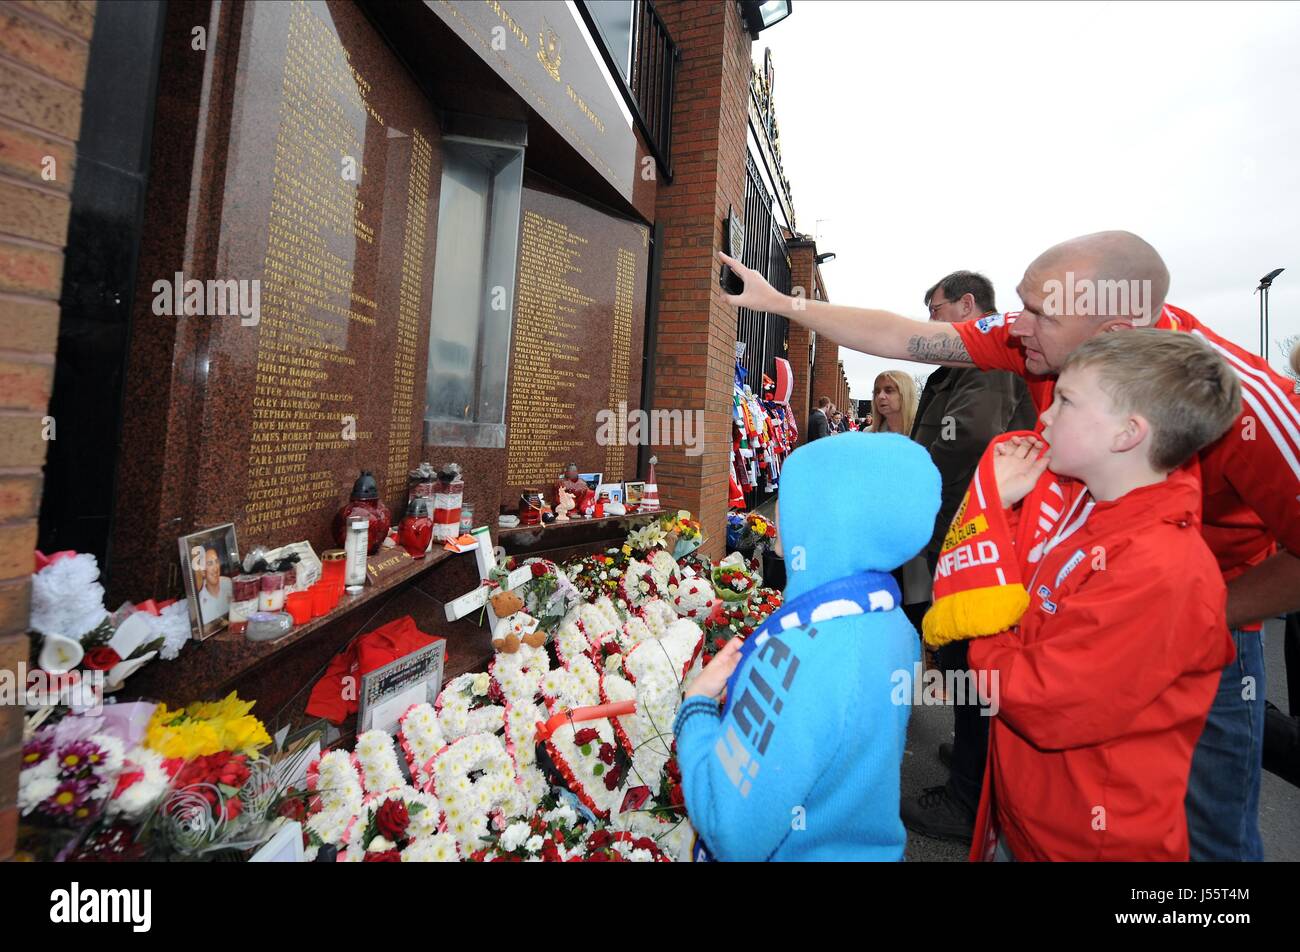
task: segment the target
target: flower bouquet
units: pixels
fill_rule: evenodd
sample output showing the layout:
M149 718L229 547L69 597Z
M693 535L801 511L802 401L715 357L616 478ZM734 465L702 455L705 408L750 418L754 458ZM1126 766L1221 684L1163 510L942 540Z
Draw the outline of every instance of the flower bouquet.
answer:
M754 592L751 598L745 603L733 603L720 605L718 609L705 625L705 644L704 651L706 663L734 637L746 638L759 628L769 615L782 605L782 592L771 588L760 588Z
M570 608L583 598L583 593L569 578L564 570L551 561L538 558L525 559L522 563L512 556L489 573L490 579L503 586L509 573L522 566L530 566L532 578L517 590L524 602L523 611L538 620L539 628L548 634L552 633Z
M592 604L601 596L616 597L622 577L630 559L631 547L625 546L618 548L611 548L602 553L590 555L565 563L564 570L567 578L571 579L582 599Z
M675 559L680 560L693 552L703 544L704 540L701 524L696 520L691 518L689 511L680 510L675 514L666 514L660 518L659 523L666 534L664 546L671 551Z
M628 533L627 540L627 545L632 549L634 554L645 557L657 549L662 549L666 544L668 533L661 520L654 520Z
M756 570L745 562L738 553L733 553L711 568L711 579L717 594L724 602L730 603L745 602L761 586L761 577Z

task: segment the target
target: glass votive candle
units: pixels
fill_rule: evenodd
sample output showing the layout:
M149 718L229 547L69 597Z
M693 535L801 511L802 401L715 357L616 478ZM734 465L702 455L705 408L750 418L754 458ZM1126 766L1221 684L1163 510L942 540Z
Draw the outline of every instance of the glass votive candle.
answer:
M460 515L459 529L461 534L465 534L470 533L474 525L474 506L467 504L462 504Z
M261 577L261 586L259 594L259 612L278 612L283 609L285 600L285 583L284 572L268 572Z
M260 575L237 575L232 581L232 595L229 613L229 622L232 632L236 634L243 633L250 615L259 610Z
M313 617L318 618L328 614L333 609L334 599L331 586L321 580L308 589L311 597L312 613Z
M344 580L346 564L346 552L341 549L325 550L321 555L322 573L321 582L332 583L337 582L342 584Z
M311 620L313 611L311 594L305 592L294 592L286 595L284 608L291 616L296 625L301 625Z

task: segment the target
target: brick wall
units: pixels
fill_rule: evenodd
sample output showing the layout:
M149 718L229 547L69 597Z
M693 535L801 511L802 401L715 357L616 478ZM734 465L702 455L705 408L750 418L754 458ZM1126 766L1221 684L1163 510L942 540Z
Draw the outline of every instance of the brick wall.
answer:
M788 329L788 355L794 379L790 403L801 437L806 429L810 411L815 405L815 396L810 400L812 367L809 358L811 332L805 327L792 319ZM792 240L787 242L791 265L791 288L802 288L806 298L813 298L815 245Z
M704 553L716 557L724 552L730 458L731 406L737 315L721 298L715 250L722 247L722 223L729 204L742 208L744 199L747 102L752 44L743 30L736 3L705 3L662 0L657 7L681 52L673 115L673 182L657 191L655 216L664 226L664 246L653 391L653 408L703 412L702 454L689 456L685 447L655 447L659 493L663 506L689 509L702 521L708 541Z
M63 261L85 76L95 12L93 1L43 2L0 2L0 669L15 670L28 656L27 628L30 580L46 446L42 428L53 378ZM17 817L15 805L23 710L0 706L0 861L12 856Z
M811 405L815 407L819 398L825 396L838 406L841 404L838 398L840 381L839 345L824 334L819 334L816 343L816 356L812 374L812 382Z

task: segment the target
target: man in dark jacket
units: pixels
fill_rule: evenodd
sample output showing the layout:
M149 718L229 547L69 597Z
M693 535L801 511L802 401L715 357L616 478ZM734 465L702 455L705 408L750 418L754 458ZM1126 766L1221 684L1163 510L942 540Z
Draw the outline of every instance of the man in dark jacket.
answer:
M930 374L920 398L910 438L927 448L942 478L941 503L932 538L922 553L928 577L932 578L942 542L984 450L994 437L1009 430L1034 429L1037 415L1023 378L1006 371L983 372L972 367L940 367ZM951 775L947 785L929 788L918 798L902 802L902 821L914 832L945 839L970 840L979 801L988 741L988 720L975 702L954 705L954 743L940 746L940 759L950 761ZM971 271L958 271L947 276L927 291L924 299L932 321L957 322L996 313L994 290L988 278ZM967 641L957 641L940 650L937 659L943 669L965 671ZM908 613L917 624L928 604L907 605Z
M828 409L830 405L830 399L824 396L818 399L818 406L810 414L807 432L806 442L810 442L824 436L828 435L829 429Z

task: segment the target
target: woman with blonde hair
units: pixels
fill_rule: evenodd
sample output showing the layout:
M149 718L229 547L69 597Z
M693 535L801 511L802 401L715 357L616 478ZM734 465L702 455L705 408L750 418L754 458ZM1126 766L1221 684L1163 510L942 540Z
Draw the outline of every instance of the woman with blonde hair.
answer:
M886 370L879 374L874 382L872 409L872 432L887 432L910 436L918 405L918 396L914 380L909 373L899 370Z

